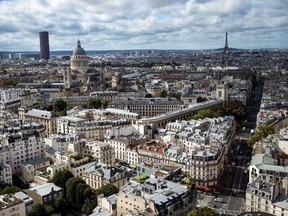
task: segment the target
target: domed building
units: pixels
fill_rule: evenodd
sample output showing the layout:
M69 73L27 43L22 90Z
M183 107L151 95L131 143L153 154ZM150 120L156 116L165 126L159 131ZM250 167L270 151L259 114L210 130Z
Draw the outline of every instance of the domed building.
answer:
M80 72L85 73L88 71L89 67L89 59L86 55L86 53L84 49L81 46L80 40L78 38L77 46L74 51L70 62L71 64L71 70L76 70Z

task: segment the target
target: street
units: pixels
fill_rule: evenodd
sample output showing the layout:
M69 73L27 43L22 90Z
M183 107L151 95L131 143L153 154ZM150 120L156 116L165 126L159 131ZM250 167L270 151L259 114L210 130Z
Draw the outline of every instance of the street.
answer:
M240 129L240 130L236 132L235 138L232 142L228 158L228 161L224 168L224 173L222 179L222 184L224 187L219 196L212 195L208 195L203 193L198 193L197 198L197 206L202 207L207 206L216 210L219 215L237 215L243 211L245 206L245 191L247 186L249 175L248 169L251 158L252 151L247 145L247 141L251 135L251 129L255 130L257 118L257 114L260 108L262 92L262 87L261 85L253 90L251 97L247 103L248 115L245 122L245 130Z

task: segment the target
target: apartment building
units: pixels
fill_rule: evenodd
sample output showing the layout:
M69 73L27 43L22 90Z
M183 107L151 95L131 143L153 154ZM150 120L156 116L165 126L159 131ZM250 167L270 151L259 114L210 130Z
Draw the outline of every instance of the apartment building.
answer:
M25 207L25 206L24 202L20 199L10 194L6 194L4 195L0 195L0 215L3 216L26 216Z
M108 184L112 184L119 189L124 186L127 182L128 177L127 172L116 167L110 166L112 165L100 164L96 164L91 166L84 172L82 177L85 182L91 187L95 189L101 188L104 185Z
M20 99L20 98L24 91L24 89L18 88L11 88L7 89L1 89L0 92L0 96L1 102L6 102L15 100Z
M130 124L130 121L125 119L103 120L87 120L82 118L71 116L64 116L57 119L57 133L60 134L67 134L89 139L95 139L101 141L103 141L105 137L106 131L114 127L119 127L124 126Z
M115 153L115 158L118 160L125 161L126 159L126 151L128 147L130 144L130 139L126 137L117 137L119 138L114 138L107 140L107 143L111 145L114 149Z
M98 206L103 209L106 209L111 215L112 216L117 216L117 196L118 195L114 194L113 195L106 197L105 198L103 194L97 197Z
M11 164L11 160L9 147L10 146L6 145L1 144L0 147L0 165L7 164Z
M57 197L58 196L62 196L62 188L61 188L57 186L53 183L48 183L41 185L28 189L28 196L30 196L33 200L34 204L39 203L43 205L47 205L51 203L52 203L53 199ZM25 213L25 208L24 211Z
M127 98L120 98L113 101L108 104L108 108L113 108L125 110L129 110L129 111L137 113L142 116L149 116L149 117L169 112L181 109L183 106L182 102L175 98L135 98L129 97Z
M93 91L95 92L90 92L90 97L96 97L98 98L103 102L107 103L115 100L118 96L118 91Z
M72 135L68 135L64 134L66 135L51 135L48 137L44 138L45 145L49 148L51 148L57 151L65 153L68 152L77 152L79 151L78 146L78 141L76 137Z
M18 173L22 172L21 171L20 165L27 161L42 157L44 153L43 152L43 144L40 139L39 134L39 133L35 131L35 132L24 133L12 134L5 136L2 140L4 144L8 146L9 150L10 158L9 163L12 167L12 170L13 174Z
M52 134L56 134L57 130L57 121L56 121L58 117L55 113L48 111L41 110L35 109L33 109L23 114L25 120L28 120L42 123L45 127L46 133L48 135Z
M288 195L288 167L284 166L278 165L278 161L277 159L273 159L271 155L269 154L257 154L252 157L251 164L249 167L249 183L251 183L256 180L260 180L264 182L272 183L274 184L279 183L280 192L285 195Z
M85 121L85 119L80 118L72 116L62 116L57 119L57 134L63 134L76 135L77 128L81 123Z
M20 168L22 173L22 177L28 182L32 182L34 179L35 173L36 175L36 170L42 169L47 167L50 165L50 161L47 158L41 157L40 158L36 158L32 160L26 161L21 164L20 163Z
M135 182L131 181L123 188L119 192L117 199L117 215L127 215L128 213L133 214L144 214L149 212L149 215L157 215L161 216L172 215L182 215L190 209L192 208L192 201L193 197L191 192L189 191L183 186L178 183L173 182L152 176L140 185Z
M7 184L13 185L12 176L12 169L11 165L7 164L4 164L0 165L0 182L5 182Z
M254 181L248 185L248 187L246 191L246 211L264 212L272 214L276 216L286 216L288 213L288 207L287 203L288 201L288 197L284 195L280 194L280 187L279 183L273 183L265 182L261 180L256 180Z
M110 165L114 165L115 163L115 151L113 147L109 144L99 141L84 141L80 143L81 147L80 146L81 152L81 153L85 154L90 155L97 160L98 164L99 163Z

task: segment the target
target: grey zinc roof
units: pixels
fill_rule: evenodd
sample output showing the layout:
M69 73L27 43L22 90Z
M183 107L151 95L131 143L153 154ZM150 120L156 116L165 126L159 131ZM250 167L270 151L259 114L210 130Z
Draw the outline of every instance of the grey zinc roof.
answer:
M288 173L288 167L281 166L275 165L273 165L263 164L259 166L259 169L266 170L274 171L275 172Z
M117 196L114 194L108 197L107 198L108 202L113 205L114 204L118 203L117 202Z
M259 180L256 180L252 182L247 189L247 191L251 193L253 188L254 191L256 189L259 191L265 192L269 194L273 191L271 189L273 186L274 185L268 182L263 182ZM257 188L257 184L260 184L260 186L258 190Z
M40 110L36 109L31 109L33 110L30 110L24 114L25 116L38 117L36 118L51 119L56 117L58 116L54 113L49 111Z
M57 191L63 190L61 188L57 186L53 183L48 183L38 186L35 187L28 190L33 190L37 192L40 196L44 196L50 194L50 193L52 190Z
M28 162L23 162L23 165L29 165L30 164L35 166L36 165L44 163L48 161L48 159L43 157L39 157L41 158L36 158L32 160L26 161Z
M252 155L251 165L256 165L269 164L273 164L277 165L277 160L272 158L272 156L267 154L257 154L253 156Z
M281 208L288 209L288 197L284 195L279 195L273 204L274 205Z
M33 199L23 192L21 191L19 192L17 192L14 194L15 196L16 197L22 200L22 201L26 203L26 202L30 202L31 201L32 203Z
M108 210L105 209L98 206L93 210L93 213L88 216L110 216L113 214L110 214Z
M88 173L95 172L99 174L99 175L103 175L104 177L108 179L115 176L116 174L126 172L118 168L112 166L102 165L96 165L96 164L91 166L85 171Z
M2 152L9 151L9 147L6 145L0 145L0 152Z

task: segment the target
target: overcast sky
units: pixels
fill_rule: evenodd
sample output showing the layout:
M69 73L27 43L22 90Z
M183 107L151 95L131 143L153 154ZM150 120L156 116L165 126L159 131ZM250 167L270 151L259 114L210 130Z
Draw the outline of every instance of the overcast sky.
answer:
M83 49L90 50L133 49L205 49L224 47L225 32L229 32L229 47L238 48L288 48L288 0L0 0L0 51L39 51L39 31L49 31L50 50L73 50L79 36Z

